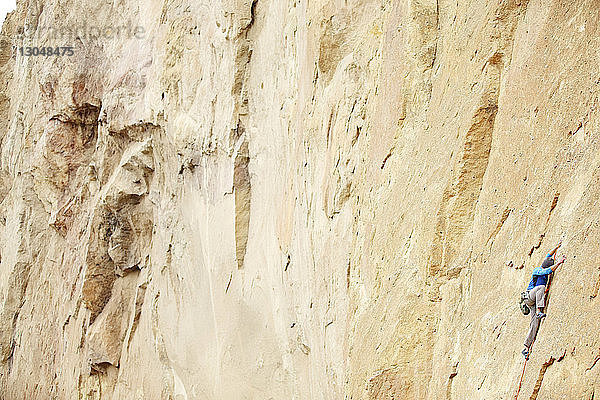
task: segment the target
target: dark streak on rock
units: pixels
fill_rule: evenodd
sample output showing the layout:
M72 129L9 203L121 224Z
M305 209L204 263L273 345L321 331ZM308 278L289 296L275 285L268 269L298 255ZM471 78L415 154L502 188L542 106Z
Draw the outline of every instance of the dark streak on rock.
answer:
M544 362L540 370L537 381L536 381L530 400L536 400L543 381L544 376L549 366L550 366L554 363L555 359L554 357L550 357L546 362Z

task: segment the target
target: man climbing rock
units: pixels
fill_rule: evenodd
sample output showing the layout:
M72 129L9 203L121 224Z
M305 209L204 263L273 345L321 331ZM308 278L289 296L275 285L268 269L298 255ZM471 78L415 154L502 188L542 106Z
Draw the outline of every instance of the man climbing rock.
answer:
M545 290L549 275L553 272L565 261L566 257L563 255L559 261L555 263L554 257L557 251L561 247L562 241L549 253L548 253L541 266L534 269L532 274L532 278L527 288L527 296L525 303L530 310L531 318L529 331L524 344L525 347L521 353L527 358L529 355L530 348L537 334L540 324L541 319L547 315L544 313L545 301Z

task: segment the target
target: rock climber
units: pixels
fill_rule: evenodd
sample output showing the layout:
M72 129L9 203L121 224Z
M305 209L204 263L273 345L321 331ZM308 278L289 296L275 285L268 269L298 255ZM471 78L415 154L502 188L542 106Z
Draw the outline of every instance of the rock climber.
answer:
M541 266L534 268L531 280L527 288L527 297L524 302L530 310L531 318L529 330L527 337L524 344L525 348L521 351L523 355L528 358L531 346L537 334L541 319L547 316L544 312L545 302L545 290L549 275L557 269L567 258L563 255L559 261L555 263L554 258L558 249L559 249L563 241L559 241L557 245L545 258Z

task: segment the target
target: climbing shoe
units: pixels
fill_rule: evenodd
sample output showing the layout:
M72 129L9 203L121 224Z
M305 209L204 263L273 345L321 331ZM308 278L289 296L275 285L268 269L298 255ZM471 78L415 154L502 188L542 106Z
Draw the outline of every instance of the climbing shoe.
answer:
M539 312L536 314L536 318L541 320L542 318L546 317L546 314L541 312Z
M529 350L526 348L524 348L521 353L522 353L525 358L528 359L529 357Z

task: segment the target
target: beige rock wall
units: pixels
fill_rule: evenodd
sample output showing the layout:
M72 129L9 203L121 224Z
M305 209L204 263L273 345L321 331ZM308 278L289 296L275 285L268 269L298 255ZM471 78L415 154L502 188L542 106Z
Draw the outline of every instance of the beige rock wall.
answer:
M518 296L547 250L562 237L568 260L553 279L548 312L524 374L520 399L592 399L600 393L599 287L600 195L600 34L598 1L508 0L457 2L443 0L357 1L289 0L153 1L22 0L4 24L0 41L0 395L1 399L357 399L513 399L524 362L520 352L529 321L517 309ZM21 57L10 46L74 46L74 56ZM113 37L90 38L92 27L113 27ZM58 38L69 29L85 25L87 35Z

